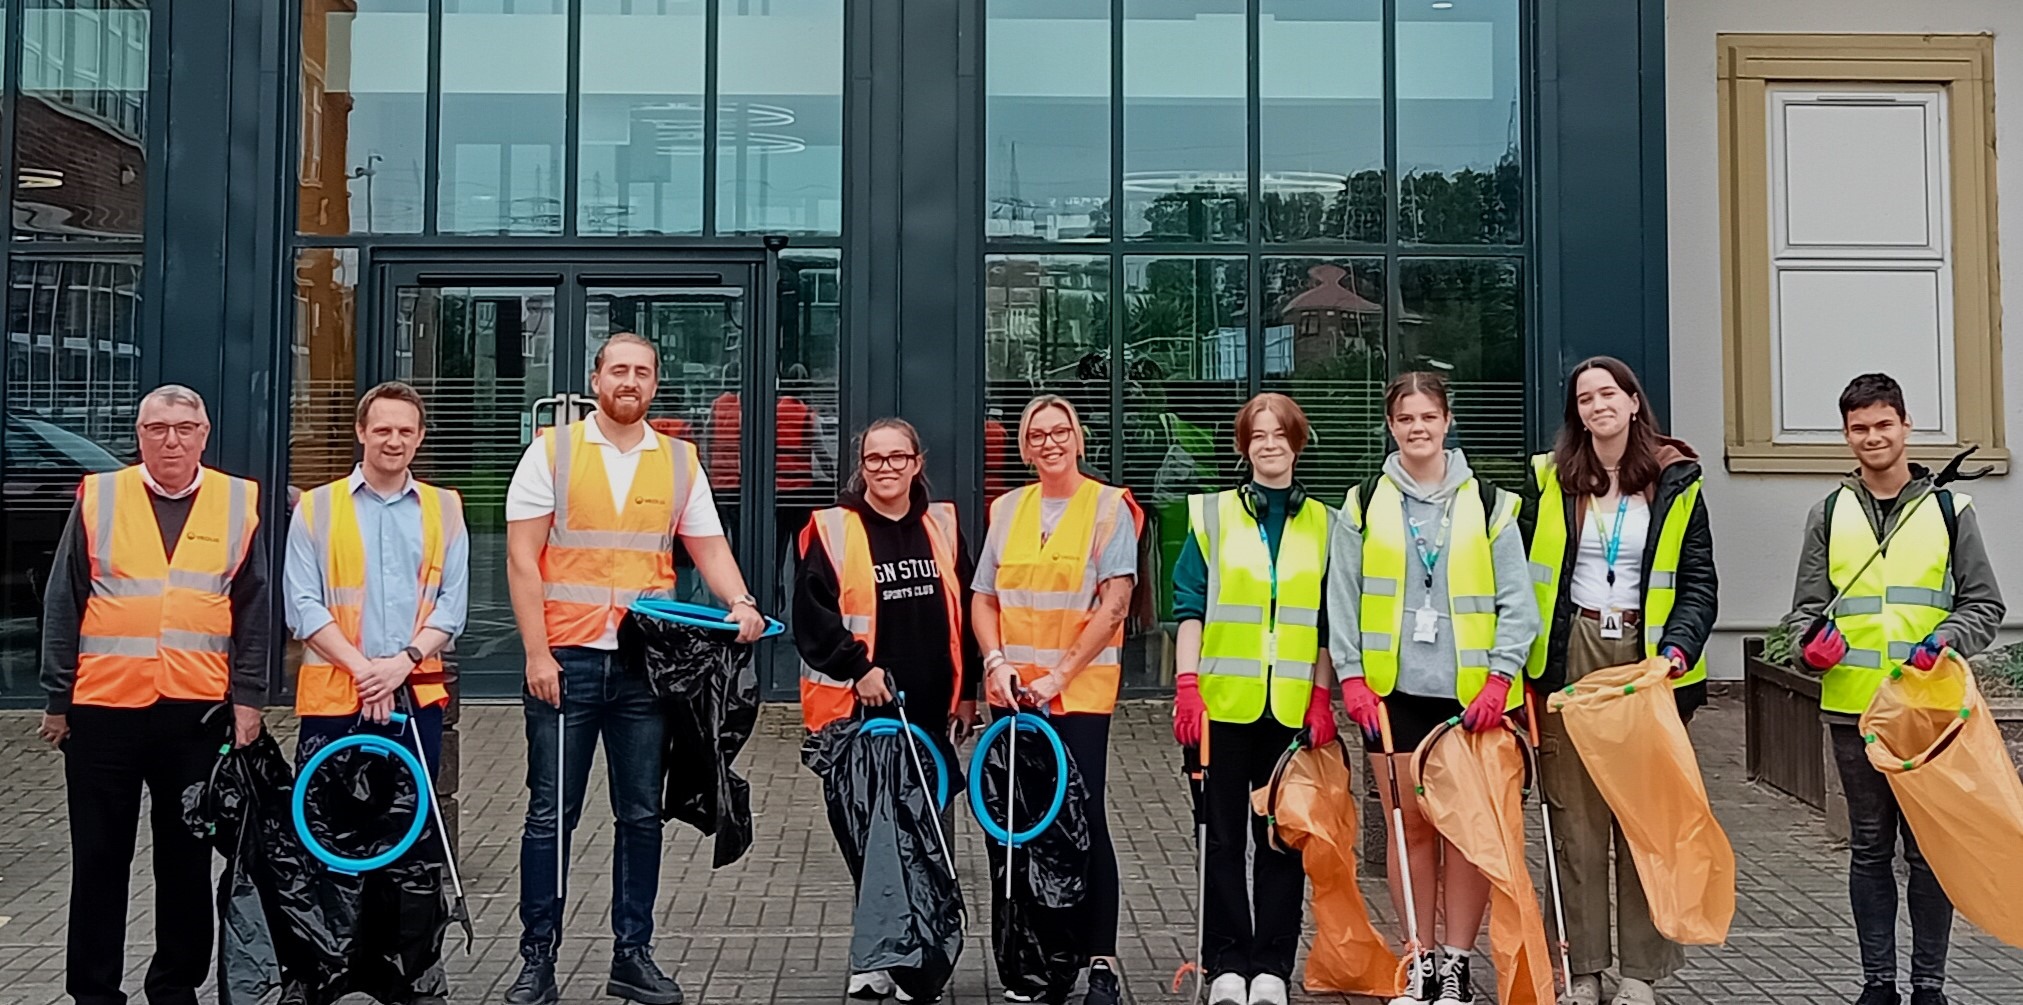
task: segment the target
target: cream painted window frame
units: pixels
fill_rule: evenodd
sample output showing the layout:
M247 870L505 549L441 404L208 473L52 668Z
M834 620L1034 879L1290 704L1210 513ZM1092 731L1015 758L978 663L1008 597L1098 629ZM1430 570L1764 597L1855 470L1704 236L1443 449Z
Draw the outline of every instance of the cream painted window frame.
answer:
M2010 463L2004 430L1996 205L1994 42L1991 35L1808 34L1720 34L1717 41L1726 464L1730 471L1744 473L1839 473L1853 465L1844 445L1775 443L1776 389L1772 382L1768 92L1771 85L1936 84L1947 90L1952 199L1953 315L1956 442L1913 444L1912 459L1940 463L1969 443L1982 447L1976 458L2006 475Z

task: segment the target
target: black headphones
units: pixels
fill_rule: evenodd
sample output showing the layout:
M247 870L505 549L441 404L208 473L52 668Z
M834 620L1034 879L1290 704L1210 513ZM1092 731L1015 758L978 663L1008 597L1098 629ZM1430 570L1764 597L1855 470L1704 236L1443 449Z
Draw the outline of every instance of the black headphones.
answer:
M1263 511L1268 505L1262 489L1252 479L1246 479L1236 491L1245 510L1254 521L1263 521ZM1287 503L1287 517L1296 515L1301 511L1309 496L1301 482L1296 477L1291 485Z

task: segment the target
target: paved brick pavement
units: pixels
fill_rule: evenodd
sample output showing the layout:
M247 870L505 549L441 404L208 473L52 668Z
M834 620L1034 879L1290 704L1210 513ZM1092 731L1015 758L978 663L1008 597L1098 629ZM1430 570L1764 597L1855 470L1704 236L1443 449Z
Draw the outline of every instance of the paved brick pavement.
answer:
M690 830L669 828L664 864L658 958L674 967L694 1003L836 1003L849 940L850 884L821 817L819 785L797 762L798 723L790 708L769 708L743 764L753 782L761 831L747 859L718 873L707 871L708 845ZM1845 898L1845 853L1830 847L1820 817L1793 800L1743 781L1741 709L1731 702L1703 712L1694 728L1712 794L1741 860L1737 927L1726 948L1689 950L1690 969L1662 990L1665 1003L1829 1003L1846 1001L1856 967ZM1180 1002L1165 985L1192 938L1193 858L1184 792L1158 707L1127 707L1112 750L1112 806L1126 895L1121 946L1130 1002ZM67 837L58 759L32 740L31 716L0 714L0 807L0 1000L33 1005L61 1001L64 908L68 884ZM463 738L462 865L480 937L472 955L455 954L450 963L455 1002L496 1002L515 968L517 835L524 807L520 711L510 707L468 708ZM563 954L565 1002L600 1002L608 957L610 832L604 796L593 791L587 831L575 852L576 893ZM2002 947L1961 922L1952 952L1953 1001L1967 1005L2023 1003L2023 952ZM992 1003L985 909L975 906L970 939L949 999L958 1005ZM152 889L136 881L128 987L137 990L149 942ZM986 867L981 837L971 824L958 827L960 864L974 893ZM1371 885L1370 901L1389 913L1381 885Z

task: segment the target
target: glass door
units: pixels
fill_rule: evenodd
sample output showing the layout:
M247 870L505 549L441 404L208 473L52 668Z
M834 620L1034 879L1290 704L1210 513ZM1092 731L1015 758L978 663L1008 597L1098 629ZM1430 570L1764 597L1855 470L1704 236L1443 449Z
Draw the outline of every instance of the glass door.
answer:
M753 260L509 268L400 264L381 269L380 328L360 372L414 383L429 405L429 437L415 464L416 477L461 491L471 538L471 615L456 655L467 697L517 696L525 664L505 577L505 497L513 471L537 429L589 415L596 407L588 380L597 351L617 332L635 332L659 348L660 381L648 422L664 434L694 442L720 518L747 583L768 613L785 621L791 608L792 540L812 510L834 500L836 405L834 364L813 373L800 346L817 345L833 360L833 339L810 340L805 317L793 324L793 359L783 359L777 337L754 337L755 332L777 332L775 305L757 295L772 264L755 255ZM770 697L791 696L798 665L789 636L763 647L758 669ZM718 604L685 554L677 551L680 596L693 602ZM779 284L800 290L798 273Z

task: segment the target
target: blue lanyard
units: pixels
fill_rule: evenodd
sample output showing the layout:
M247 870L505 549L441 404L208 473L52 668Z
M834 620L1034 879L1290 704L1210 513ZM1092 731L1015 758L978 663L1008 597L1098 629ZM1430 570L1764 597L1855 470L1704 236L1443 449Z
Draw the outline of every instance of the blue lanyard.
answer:
M1261 543L1265 550L1269 572L1270 603L1268 611L1267 631L1275 631L1276 607L1278 596L1278 581L1275 556L1272 552L1270 540L1264 528L1263 521L1259 520L1256 524ZM1290 523L1290 513L1286 521Z
M1441 539L1433 546L1428 546L1421 533L1417 522L1408 518L1407 523L1414 544L1425 570L1425 581L1427 588L1431 590L1435 570L1451 529L1451 499L1442 512L1441 527Z
M1628 496L1620 496L1615 522L1604 544L1605 560L1608 566L1606 579L1608 586L1614 586L1616 581L1615 568L1620 552L1623 526L1627 512ZM1597 500L1590 497L1590 505L1597 522L1597 537L1602 539L1603 523Z

